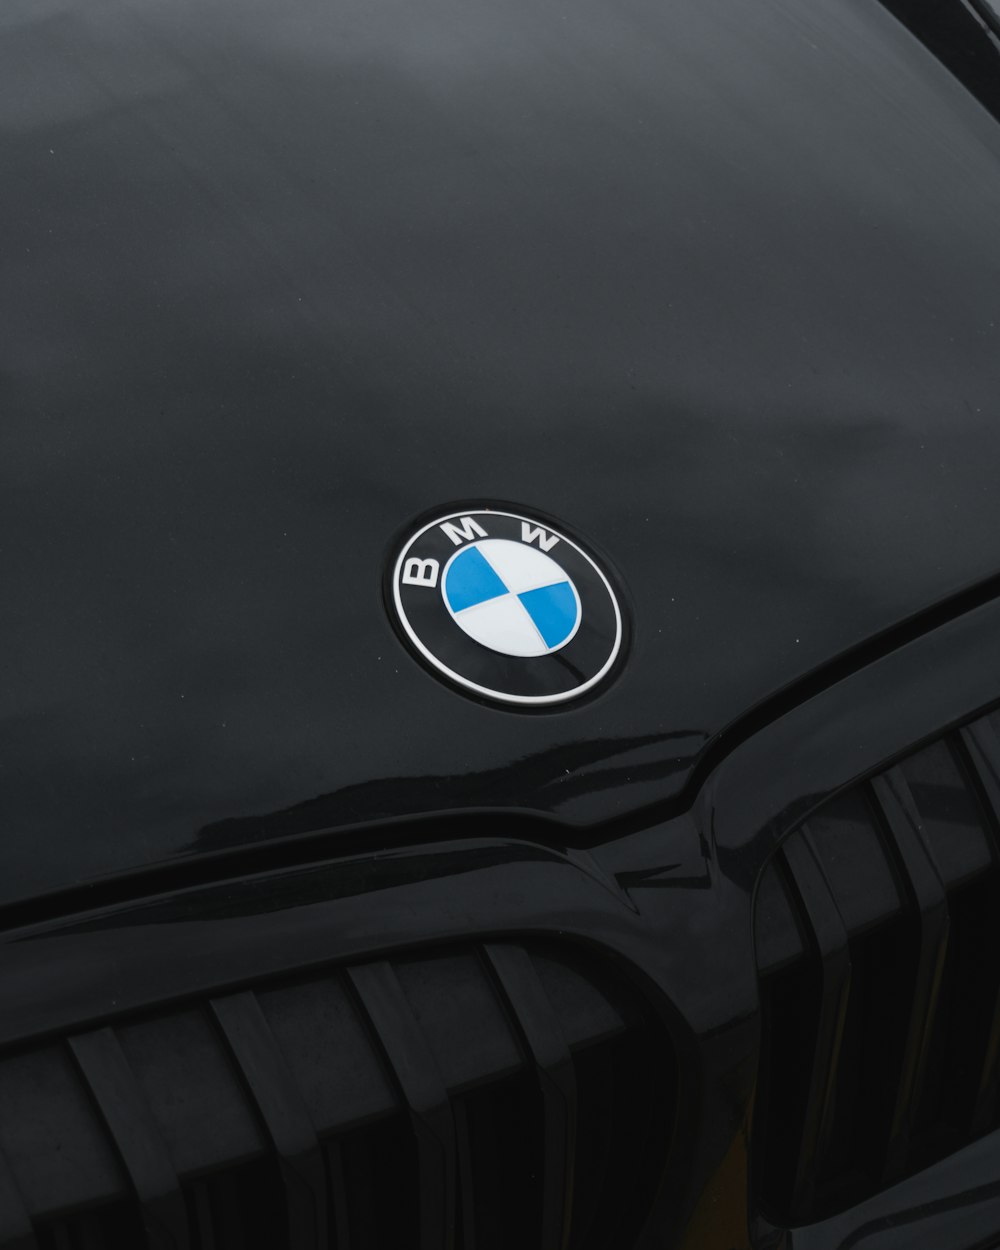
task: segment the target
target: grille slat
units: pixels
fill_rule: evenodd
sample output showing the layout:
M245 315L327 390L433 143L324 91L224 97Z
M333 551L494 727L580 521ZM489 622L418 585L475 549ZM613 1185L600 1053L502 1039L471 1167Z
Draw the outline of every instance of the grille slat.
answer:
M456 1142L454 1122L448 1093L432 1053L421 1031L391 964L384 962L350 970L351 981L380 1039L409 1109L418 1145L420 1173L420 1244L423 1250L452 1250L455 1232Z
M287 1207L289 1242L306 1250L324 1250L327 1244L326 1211L326 1177L319 1141L300 1093L277 1046L255 996L249 991L212 1000L211 1008L254 1101L279 1159Z
M920 823L906 781L897 769L874 781L873 786L877 803L897 851L919 924L916 967L906 1041L882 1176L886 1184L906 1174L908 1158L927 1081L932 1039L948 948L949 924L948 903L943 883L921 833Z
M1000 738L990 721L985 719L961 729L959 736L991 817L994 830L1000 823Z
M123 1052L111 1028L104 1028L70 1038L70 1047L116 1147L139 1201L150 1250L188 1250L191 1245L185 1206L177 1173Z
M807 832L802 839L787 847L785 858L803 909L809 920L817 950L821 983L815 1047L812 1054L793 1189L792 1203L797 1207L811 1203L815 1172L814 1160L828 1154L833 1129L833 1101L851 984L851 958L848 933L820 861Z
M542 1201L541 1250L557 1250L564 1244L569 1225L574 1186L574 1152L577 1116L577 1094L571 1054L557 1017L539 977L526 952L514 946L495 945L487 948L487 955L536 1070L544 1108L544 1186Z

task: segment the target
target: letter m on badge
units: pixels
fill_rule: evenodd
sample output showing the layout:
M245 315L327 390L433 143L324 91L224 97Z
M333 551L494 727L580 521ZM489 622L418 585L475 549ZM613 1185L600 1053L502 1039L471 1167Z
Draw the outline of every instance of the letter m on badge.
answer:
M439 527L455 546L459 546L464 542L470 542L475 535L482 539L488 537L486 532L472 517L462 517L457 523L450 521L444 523Z

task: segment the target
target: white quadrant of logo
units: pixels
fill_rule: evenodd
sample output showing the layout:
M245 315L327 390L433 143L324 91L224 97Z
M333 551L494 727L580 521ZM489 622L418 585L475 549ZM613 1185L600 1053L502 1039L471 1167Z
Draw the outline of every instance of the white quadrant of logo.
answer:
M494 651L515 657L534 657L549 654L569 644L579 628L582 618L581 600L572 579L552 557L532 547L510 540L489 538L462 548L448 561L441 582L441 592L450 615L469 637Z

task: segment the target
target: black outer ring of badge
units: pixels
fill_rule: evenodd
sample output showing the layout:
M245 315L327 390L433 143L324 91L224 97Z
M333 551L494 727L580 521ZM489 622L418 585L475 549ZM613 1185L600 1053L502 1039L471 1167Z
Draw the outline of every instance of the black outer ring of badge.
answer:
M613 672L624 651L626 636L625 619L620 597L608 573L575 537L540 513L508 510L507 506L478 504L439 512L420 523L401 544L387 572L387 603L405 640L427 665L469 694L526 710L561 704L590 692ZM522 542L522 522L556 535L560 541L548 552L574 581L582 606L582 620L575 636L563 648L541 657L511 657L493 651L469 637L453 619L443 599L440 578L449 559L465 546L482 539L477 533L457 546L440 528L446 522L460 523L467 516L478 522L489 537ZM413 558L438 560L439 572L435 587L404 585L401 578L405 562Z

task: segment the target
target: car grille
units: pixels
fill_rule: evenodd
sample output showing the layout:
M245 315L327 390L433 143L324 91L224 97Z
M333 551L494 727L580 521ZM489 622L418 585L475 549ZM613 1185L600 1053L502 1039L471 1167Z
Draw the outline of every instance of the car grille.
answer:
M755 915L756 945L762 1009L762 1052L753 1141L756 1202L763 1215L782 1227L811 1222L846 1208L953 1152L998 1125L998 1050L1000 1046L1000 897L997 763L1000 759L996 722L987 718L928 745L870 781L829 801L785 842L760 879Z
M5 1056L0 1063L0 1246L59 1250L270 1250L337 1247L343 1250L462 1247L466 1250L509 1250L509 1246L603 1250L633 1245L664 1174L673 1122L675 1079L670 1043L640 997L598 958L554 947L501 942L353 966L173 1006L168 1012L119 1020Z

